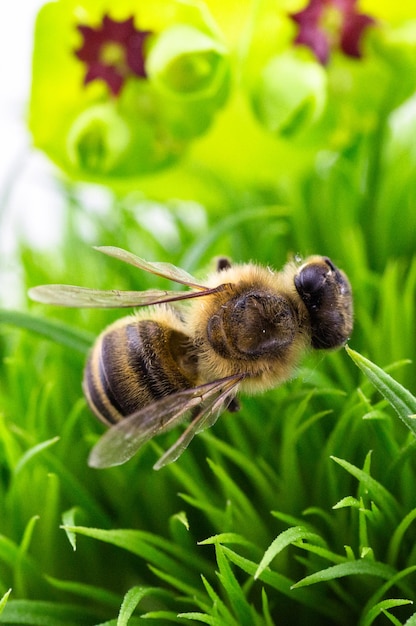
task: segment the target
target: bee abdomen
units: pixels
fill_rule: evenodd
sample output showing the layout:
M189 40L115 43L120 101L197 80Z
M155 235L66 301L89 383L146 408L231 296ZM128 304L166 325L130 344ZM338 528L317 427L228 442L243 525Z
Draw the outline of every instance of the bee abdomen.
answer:
M101 420L108 423L113 423L155 401L165 396L192 386L191 372L185 370L178 355L181 352L188 355L190 348L190 340L187 335L153 320L128 320L121 324L116 324L103 333L94 348L86 367L84 377L84 390L90 407Z

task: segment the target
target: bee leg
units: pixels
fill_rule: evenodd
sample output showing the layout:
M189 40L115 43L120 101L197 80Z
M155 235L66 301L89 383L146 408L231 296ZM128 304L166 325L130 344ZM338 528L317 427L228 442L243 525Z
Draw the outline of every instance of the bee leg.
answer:
M219 257L217 260L217 270L218 272L223 270L228 269L231 267L231 263L229 259L225 257Z
M231 413L234 413L239 411L241 407L238 399L234 397L235 398L232 398L227 408L227 411Z

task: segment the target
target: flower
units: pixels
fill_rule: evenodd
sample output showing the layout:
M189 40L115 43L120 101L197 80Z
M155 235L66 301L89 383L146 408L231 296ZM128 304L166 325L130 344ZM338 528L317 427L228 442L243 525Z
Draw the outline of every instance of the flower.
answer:
M85 25L78 25L77 28L83 37L83 43L80 49L75 51L75 55L88 66L84 80L84 85L96 79L101 79L105 81L113 94L117 96L120 92L126 78L131 74L141 77L146 77L146 73L144 61L144 45L151 32L147 30L141 31L135 28L133 16L123 21L116 21L107 15L103 17L101 26L96 29Z
M308 127L318 120L324 110L326 101L327 76L323 67L309 59L305 59L295 51L286 51L288 52L272 57L260 73L253 98L255 111L262 124L270 131L281 136L289 137Z
M361 58L360 42L364 32L375 20L367 14L358 13L356 5L358 0L310 0L308 5L301 11L290 15L291 19L300 26L295 40L296 44L305 45L311 49L322 64L327 64L332 49L340 49L346 56Z
M219 110L223 108L228 97L230 81L230 63L228 49L221 33L204 4L198 0L154 0L142 3L131 0L114 3L92 0L55 0L45 4L38 14L35 33L29 118L29 125L35 146L45 152L59 168L75 180L87 180L126 188L137 183L137 178L170 166L184 156L194 141L210 128Z

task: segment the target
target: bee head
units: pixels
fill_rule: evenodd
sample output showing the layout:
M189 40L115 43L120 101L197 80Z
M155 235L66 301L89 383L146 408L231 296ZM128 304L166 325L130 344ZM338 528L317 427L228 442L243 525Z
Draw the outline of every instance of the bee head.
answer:
M347 341L352 331L353 321L353 309L351 287L345 274L335 266L328 257L310 257L300 268L294 279L296 289L308 311L311 325L311 342L313 347L317 349L327 349L339 347Z

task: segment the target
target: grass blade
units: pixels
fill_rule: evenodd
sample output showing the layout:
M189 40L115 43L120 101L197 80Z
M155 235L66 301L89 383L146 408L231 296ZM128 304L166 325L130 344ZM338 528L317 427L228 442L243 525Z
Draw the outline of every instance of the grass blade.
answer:
M119 615L117 621L117 626L127 626L130 618L143 597L149 593L152 589L135 586L128 591L124 597L120 610Z
M103 604L111 607L116 610L120 605L120 596L106 589L76 581L66 580L62 580L49 576L45 576L45 578L52 587L89 600L93 604Z
M306 589L295 589L292 580L282 574L268 570L265 570L259 575L259 579L284 595L318 612L317 613L336 620L339 615L339 606L323 595L316 592L312 593ZM258 567L259 566L255 563L224 546L223 549L229 560L239 567L243 571L254 577Z
M12 590L10 588L3 596L0 600L0 616L3 611L7 603L9 597Z
M34 626L76 626L92 626L97 623L97 616L83 606L78 606L74 604L61 604L56 602L46 601L22 600L13 600L8 602L0 618L0 623L11 624L15 626L21 625Z
M371 497L377 504L391 519L396 524L400 516L400 512L398 502L388 490L379 482L372 477L369 473L342 459L332 456L330 458L342 467L359 481L362 489L367 490Z
M404 387L382 369L355 351L346 346L347 353L356 364L365 374L378 390L387 400L396 411L404 423L412 432L416 437L416 398Z
M407 605L408 604L412 604L412 600L400 599L388 599L380 602L371 609L367 614L365 619L362 623L362 626L370 626L380 614L388 616L388 609L399 606Z
M252 626L253 618L251 607L246 598L241 587L236 578L228 560L220 543L216 543L216 556L219 569L219 577L228 596L230 603L237 618L236 624L240 626Z
M350 561L335 565L307 576L293 585L292 589L303 587L326 581L333 580L353 575L362 575L379 577L387 580L395 574L395 570L389 566L383 563L364 559Z
M196 566L195 560L187 552L182 550L180 546L176 546L170 542L150 533L126 529L120 529L108 530L78 526L64 526L63 529L67 532L77 533L118 547L138 556L150 564L163 568L167 573L172 572L176 577L185 581L189 579L190 572L189 565L193 563ZM188 560L187 565L182 564L184 560ZM168 551L172 554L173 558L167 554Z
M179 618L193 620L206 624L210 626L226 626L224 622L222 617L220 618L196 612L191 612L187 613L182 613L178 615Z
M61 437L57 436L45 441L41 442L32 447L25 452L20 458L14 469L16 477L20 471L21 472L25 465L38 454L44 450L58 442Z
M305 527L297 526L288 529L279 534L269 547L267 549L262 559L254 576L256 580L275 557L285 548L294 542L302 541L306 539L320 543L322 543L322 538L318 535L309 531Z
M59 344L63 346L77 351L86 354L90 348L95 338L92 334L69 325L57 320L39 318L31 314L23 312L0 309L0 323L11 325L39 334L43 337Z
M146 619L150 619L165 620L167 624L179 623L183 625L182 617L186 618L186 614L182 614L178 615L170 611L151 611L140 616L140 620ZM134 626L131 621L129 625ZM140 625L143 623L140 621Z

